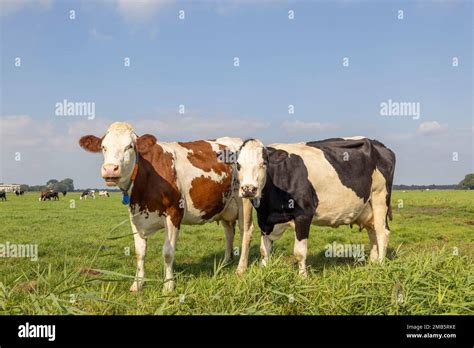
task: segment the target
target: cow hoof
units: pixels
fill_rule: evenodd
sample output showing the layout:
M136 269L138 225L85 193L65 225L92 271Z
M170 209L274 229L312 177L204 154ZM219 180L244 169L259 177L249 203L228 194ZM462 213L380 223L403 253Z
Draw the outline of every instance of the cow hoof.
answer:
M244 272L245 274L246 268L242 267L238 267L236 271L236 275L239 276L243 276Z
M139 284L138 282L134 282L130 288L130 292L136 293L142 289L143 285L144 284Z
M175 286L175 282L173 280L169 280L165 282L163 288L163 294L165 294L169 293L173 291Z
M304 279L308 278L308 274L306 270L302 271L299 271L299 276Z
M224 266L225 265L231 264L233 260L231 256L230 258L225 258L223 262L224 262Z

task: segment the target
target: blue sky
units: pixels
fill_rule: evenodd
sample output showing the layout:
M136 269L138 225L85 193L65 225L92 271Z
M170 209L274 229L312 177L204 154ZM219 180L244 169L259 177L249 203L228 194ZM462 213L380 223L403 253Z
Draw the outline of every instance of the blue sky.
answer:
M269 1L236 0L220 1L139 1L120 0L98 1L59 1L43 0L22 2L6 0L1 5L1 116L2 137L0 181L39 184L51 178L72 177L81 188L103 186L99 173L101 156L85 153L77 145L79 136L91 133L102 135L110 123L117 120L129 120L139 133L153 133L162 141L202 139L222 136L257 137L268 143L305 141L337 136L365 135L380 140L397 153L396 184L455 184L473 169L473 6L471 1ZM83 116L55 116L55 104L65 99L74 102L95 102L96 114L92 121ZM380 115L380 104L389 101L420 103L420 118ZM179 104L185 105L185 115L178 113ZM185 20L178 19L179 10L185 10ZM15 57L21 57L21 67L15 67ZM130 67L124 67L124 57L130 57ZM452 67L453 56L459 59L458 67ZM294 10L294 20L288 19L288 10ZM234 57L240 58L240 67L234 67ZM343 57L349 57L349 66L343 67ZM295 114L288 114L289 104L294 105ZM70 10L74 10L76 19L69 19ZM403 10L404 19L398 19L398 10ZM458 153L458 160L453 162L453 152ZM19 151L22 160L14 160Z

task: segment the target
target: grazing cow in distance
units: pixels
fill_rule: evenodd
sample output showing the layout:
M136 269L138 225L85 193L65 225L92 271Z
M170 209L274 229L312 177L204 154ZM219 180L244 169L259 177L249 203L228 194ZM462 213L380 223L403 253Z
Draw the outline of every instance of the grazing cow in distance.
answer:
M108 191L104 190L101 190L100 192L99 190L99 196L111 197L110 196L109 194Z
M390 232L387 217L391 217L390 201L395 164L395 154L380 142L361 137L339 138L296 144L276 144L265 147L259 140L251 139L245 141L240 150L238 160L240 195L251 200L257 212L258 223L262 233L260 250L263 258L262 263L267 264L273 241L279 239L284 231L291 225L295 230L294 254L299 266L300 273L305 275L308 236L311 224L334 227L356 224L367 229L371 245L370 259L382 261L385 256Z
M24 190L15 190L15 194L16 196L20 196L24 195Z
M83 191L83 192L80 197L81 201L83 199L87 199L87 197L93 197L91 198L95 199L95 190L87 190Z
M41 193L40 191L40 196L39 201L43 201L55 199L53 200L59 200L59 197L58 192L52 191L42 191Z
M131 224L134 237L137 262L136 278L130 289L133 293L138 291L143 285L145 275L144 264L148 238L158 230L164 229L164 238L163 253L165 273L164 292L174 289L173 264L180 225L192 225L218 221L223 225L226 239L225 261L229 261L232 257L235 224L238 220L241 233L251 226L243 226L243 200L238 197L238 184L234 162L220 159L228 156L222 154L234 154L242 143L240 138L220 138L212 141L172 142L158 142L154 136L149 134L138 136L129 124L117 122L111 125L104 136L100 138L92 135L84 136L79 141L81 147L90 152L102 152L104 157L101 173L107 186L118 186L123 192L123 203L128 205ZM250 212L252 204L246 203Z
M62 191L63 197L65 197L67 193L67 191Z
M4 191L0 191L0 199L5 201L7 200L6 196L6 192Z

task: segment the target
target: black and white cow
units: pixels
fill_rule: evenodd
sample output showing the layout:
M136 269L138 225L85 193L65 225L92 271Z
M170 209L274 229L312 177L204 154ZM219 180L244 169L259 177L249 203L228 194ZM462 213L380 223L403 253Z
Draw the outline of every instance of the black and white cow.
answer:
M294 250L301 274L306 275L307 242L311 224L336 227L340 225L349 225L356 224L368 230L371 246L370 259L382 261L385 257L389 234L387 216L391 217L390 200L395 164L395 154L380 142L361 137L337 138L305 143L289 144L276 144L265 147L259 140L251 139L244 142L239 152L238 164L240 187L239 195L251 199L257 212L258 223L262 233L261 244L262 264L267 265L273 241L277 240L288 227L294 227L296 232Z
M88 198L89 197L93 197L91 198L95 199L95 190L87 190L83 191L83 192L80 197L80 200L84 199L84 200Z
M7 200L6 196L6 192L4 191L0 191L0 199L5 201Z

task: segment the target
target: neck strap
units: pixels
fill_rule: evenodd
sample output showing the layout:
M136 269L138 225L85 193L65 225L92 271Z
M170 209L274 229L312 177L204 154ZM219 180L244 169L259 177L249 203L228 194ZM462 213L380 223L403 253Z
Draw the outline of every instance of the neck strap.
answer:
M130 202L128 192L131 186L136 178L138 172L138 168L139 156L138 152L136 150L136 161L131 175L130 180L126 188L125 189L121 189L122 193L122 203L126 205L128 205Z

